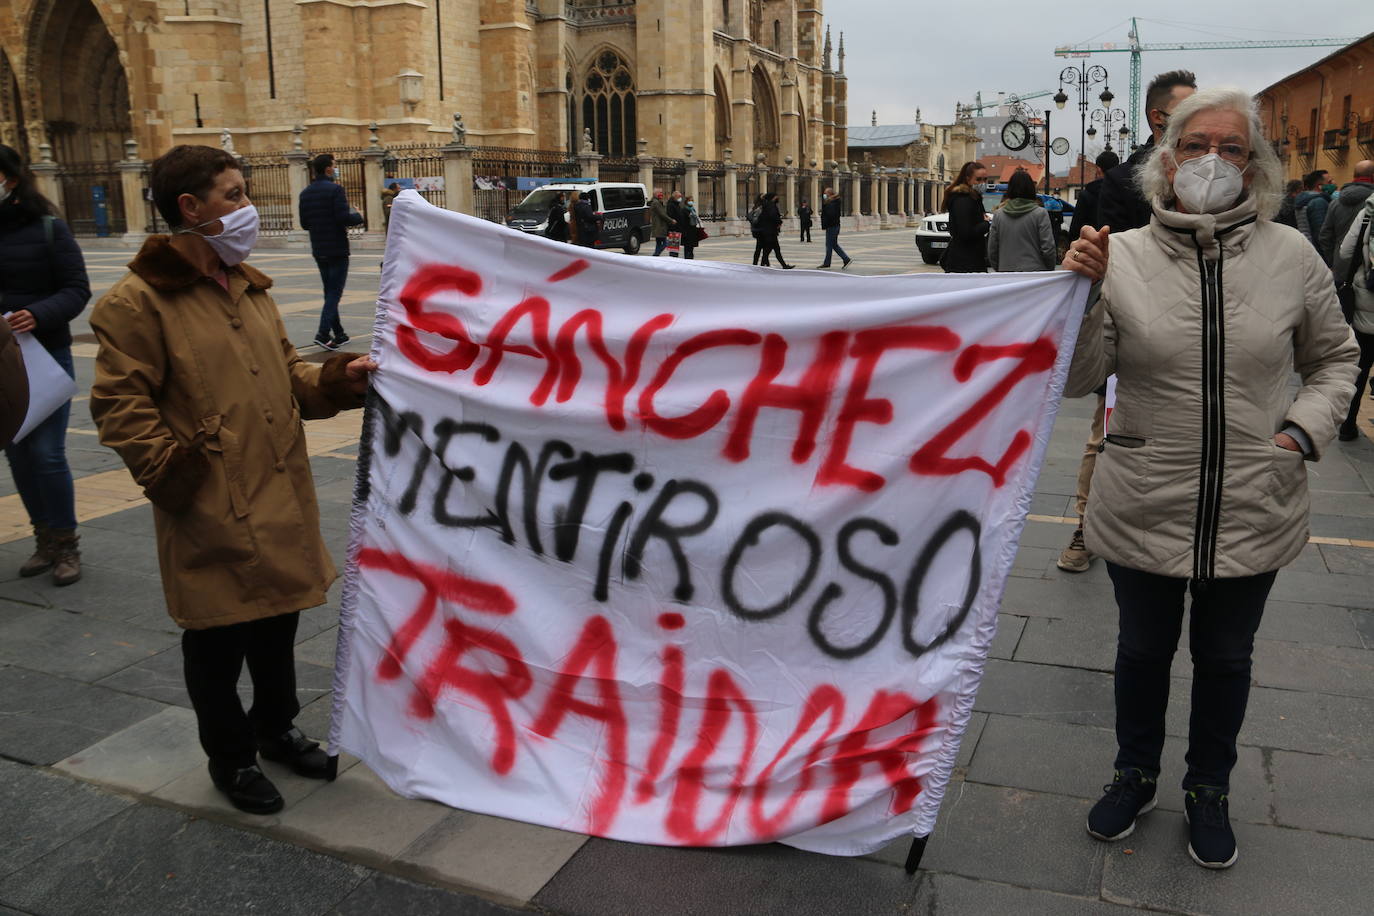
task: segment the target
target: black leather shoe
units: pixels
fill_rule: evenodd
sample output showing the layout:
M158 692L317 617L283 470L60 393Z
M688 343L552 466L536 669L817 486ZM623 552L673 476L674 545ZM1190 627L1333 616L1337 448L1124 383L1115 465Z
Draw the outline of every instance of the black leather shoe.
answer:
M265 759L285 764L299 775L309 778L323 779L328 777L329 763L328 756L318 743L307 738L298 728L293 727L277 738L259 739L258 743L261 756Z
M256 765L241 768L219 767L212 760L208 767L214 786L226 795L233 806L245 812L262 815L276 813L284 808L284 800L274 785Z
M1358 428L1353 426L1342 423L1338 431L1338 439L1341 441L1353 441L1359 438Z

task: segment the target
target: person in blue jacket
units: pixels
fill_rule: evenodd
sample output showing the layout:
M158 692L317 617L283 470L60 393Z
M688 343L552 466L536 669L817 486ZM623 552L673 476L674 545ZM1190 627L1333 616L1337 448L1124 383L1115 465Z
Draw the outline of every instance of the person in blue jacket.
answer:
M300 224L309 232L312 252L320 271L324 294L324 299L319 326L313 342L326 350L335 351L349 340L339 319L339 305L347 278L350 252L346 228L364 223L364 216L350 207L343 186L335 181L336 168L334 157L328 153L315 156L311 162L314 179L301 193L299 201Z
M92 293L82 255L67 224L56 217L53 205L36 189L35 179L16 150L0 144L0 312L13 334L31 333L69 375L74 377L69 323L82 312ZM64 449L71 402L67 401L18 441L4 448L13 478L34 530L36 550L19 568L19 575L31 578L52 569L55 585L67 586L81 579L73 480Z

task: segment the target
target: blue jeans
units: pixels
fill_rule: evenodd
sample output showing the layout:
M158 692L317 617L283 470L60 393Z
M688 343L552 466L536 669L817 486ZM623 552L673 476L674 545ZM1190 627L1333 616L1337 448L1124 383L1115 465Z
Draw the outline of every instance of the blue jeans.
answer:
M15 484L32 524L67 531L76 527L73 480L65 452L65 437L72 404L67 401L37 426L22 440L7 447L5 451ZM69 376L75 378L70 346L49 351Z
M830 266L833 252L839 254L843 263L847 263L851 259L839 244L838 239L841 227L837 226L825 227L825 254L822 266Z
M654 255L655 257L660 256L667 246L667 236L663 237L657 237L655 240L655 248Z
M317 339L341 338L345 335L340 321L338 309L347 278L349 263L349 256L315 256L322 279L324 298Z

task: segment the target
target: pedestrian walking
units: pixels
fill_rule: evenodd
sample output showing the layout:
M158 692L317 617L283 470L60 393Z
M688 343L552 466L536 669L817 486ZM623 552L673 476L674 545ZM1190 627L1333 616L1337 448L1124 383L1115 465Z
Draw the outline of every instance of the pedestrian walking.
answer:
M1190 71L1177 70L1163 73L1155 77L1148 86L1145 98L1151 134L1146 143L1122 164L1107 170L1098 194L1096 228L1108 227L1116 233L1149 225L1153 209L1141 192L1135 178L1136 170L1148 161L1152 153L1156 153L1171 114L1178 104L1196 91L1196 79ZM1056 564L1059 569L1074 573L1086 571L1091 567L1092 554L1085 544L1083 526L1095 465L1103 444L1106 412L1106 379L1095 391L1097 399L1077 478L1075 506L1078 523L1067 546L1062 550Z
M668 250L671 257L676 257L680 256L686 229L688 225L688 219L685 207L683 203L683 193L679 190L674 190L669 197L666 208L672 227L669 231L669 241ZM675 235L677 245L671 244Z
M678 226L669 213L664 197L664 193L661 188L655 188L649 205L651 225L651 233L655 240L655 246L654 257L660 256L666 247L668 232Z
M1374 283L1374 273L1370 266L1370 255L1374 247L1374 196L1366 196L1360 212L1352 221L1338 247L1333 260L1341 265L1342 272L1337 278L1337 292L1354 333L1360 352L1354 393L1337 436L1344 442L1358 439L1357 419L1361 400L1374 362Z
M555 196L551 203L546 217L545 236L551 240L565 242L569 240L570 232L570 221L565 194L560 191Z
M90 404L102 443L118 452L152 504L163 588L169 614L181 628L185 679L212 782L236 808L260 815L281 810L284 799L257 763L259 754L311 779L327 777L327 754L296 727L297 703L293 649L300 610L322 605L337 574L319 531L319 514L301 421L361 406L373 361L355 354L337 353L320 366L303 361L289 342L267 276L244 262L257 238L258 220L236 158L219 148L178 145L152 163L151 189L156 207L173 234L149 236L125 274L95 306L90 321L99 345ZM253 684L253 705L245 714L236 686L245 661Z
M1010 175L1004 204L994 213L988 237L988 258L992 270L1002 272L1035 271L1053 270L1057 262L1057 247L1049 215L1039 201L1034 181L1025 170L1019 170Z
M796 266L786 263L780 248L780 233L783 220L776 193L770 191L760 196L758 204L760 211L756 233L756 253L761 252L760 266L770 267L770 255L775 255L780 268L790 270Z
M391 210L395 200L401 190L401 188L398 182L392 181L387 186L380 194L385 228L389 232L389 222Z
M583 197L581 191L573 191L570 196L572 238L575 244L584 247L595 248L600 230L600 221L592 207L590 201Z
M1183 799L1190 857L1206 868L1229 868L1239 857L1229 818L1230 778L1250 688L1253 642L1276 571L1297 557L1309 539L1306 461L1322 457L1355 385L1357 346L1338 309L1329 272L1312 245L1271 221L1282 189L1282 169L1248 93L1237 89L1204 89L1179 103L1139 180L1154 212L1149 226L1123 233L1085 229L1062 264L1101 283L1100 296L1084 319L1065 391L1069 397L1088 393L1114 372L1118 378L1116 407L1097 468L1086 520L1087 544L1106 560L1120 614L1115 680L1117 750L1114 777L1088 815L1087 831L1099 840L1121 840L1155 804L1174 656L1181 631L1186 593L1191 596L1189 627L1193 679ZM1295 395L1288 385L1295 366L1302 380Z
M814 213L807 200L802 200L796 212L799 222L800 233L799 242L808 243L812 241L811 234Z
M0 144L0 290L0 310L10 333L30 333L68 375L74 377L70 323L83 311L92 293L82 255L67 224L55 215L55 207L37 190L35 178L16 150ZM19 576L34 577L51 570L54 584L67 587L82 578L73 481L65 449L71 402L67 401L29 431L23 439L4 448L12 476L34 533L34 552L19 566Z
M1324 169L1317 169L1304 175L1304 190L1295 200L1295 214L1299 231L1320 251L1318 238L1330 204L1330 196L1325 189L1325 185L1329 183L1329 173Z
M321 276L324 299L318 329L313 342L326 350L335 351L350 339L344 330L339 315L339 306L347 279L350 251L347 228L364 223L364 216L349 207L344 188L335 181L336 169L334 156L328 153L317 155L311 162L314 179L301 193L299 200L300 223L309 233L312 252Z
M1374 191L1374 160L1363 160L1355 164L1351 181L1340 187L1328 208L1317 235L1318 249L1325 259L1332 264L1333 275L1338 281L1343 276L1345 263L1339 256L1339 246L1357 215L1362 213L1366 202Z
M838 254L842 260L842 269L848 268L854 261L839 244L838 239L841 228L842 212L842 204L839 195L833 188L828 187L823 190L823 200L821 210L821 227L825 235L825 250L823 262L816 269L828 269L832 262L832 254Z
M950 243L939 263L946 272L985 272L987 268L987 238L990 228L990 218L983 207L982 196L986 187L986 169L980 162L972 161L963 164L955 180L946 191L943 207L949 219Z
M684 200L687 223L683 231L682 249L684 259L694 259L694 251L703 237L703 225L695 205L694 199L691 195L687 195Z

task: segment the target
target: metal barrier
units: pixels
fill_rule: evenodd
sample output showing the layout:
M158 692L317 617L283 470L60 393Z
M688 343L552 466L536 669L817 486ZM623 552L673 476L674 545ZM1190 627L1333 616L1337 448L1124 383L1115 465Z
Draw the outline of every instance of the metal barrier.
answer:
M752 209L761 191L759 187L759 178L756 168L752 166L739 166L736 172L737 213L742 219Z
M696 206L699 217L704 221L723 220L727 211L724 188L724 169L722 163L711 161L699 163L698 180L698 192L696 198Z
M441 208L446 207L447 191L444 181L444 157L439 148L422 146L389 147L383 162L385 175L379 195L388 187L394 178L409 179L409 183L430 203Z
M475 188L474 193L475 215L493 222L503 223L509 211L529 192L517 189L517 179L521 177L544 178L578 178L576 161L563 152L494 147L474 148L472 163Z
M257 154L240 157L241 170L247 185L248 197L258 210L260 222L259 233L265 236L284 235L292 229L292 211L297 202L292 198L289 172L291 165L283 154Z
M61 184L66 222L75 236L82 237L101 237L124 234L127 230L120 173L112 162L63 163L58 172L58 178Z

